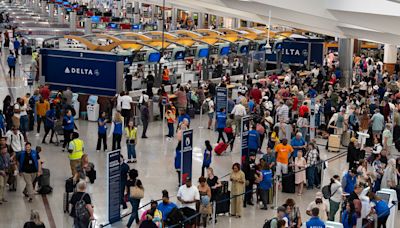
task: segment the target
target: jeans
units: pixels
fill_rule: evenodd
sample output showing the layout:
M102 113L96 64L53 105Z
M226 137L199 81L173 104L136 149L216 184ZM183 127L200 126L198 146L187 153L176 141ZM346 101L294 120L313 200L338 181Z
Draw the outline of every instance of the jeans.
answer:
M128 228L131 227L132 224L135 219L138 224L139 222L138 210L140 203L140 199L136 199L129 197L129 202L131 203L132 209L131 215L127 224L127 226Z
M269 190L258 189L260 190L260 195L262 203L263 201L263 205L266 209L267 207L267 206L269 199Z
M307 173L308 189L312 189L314 186L315 185L317 184L315 180L316 180L317 169L316 166L310 166L309 168L308 166L306 173Z
M112 143L112 150L121 149L121 141L122 135L118 134L113 134Z
M172 123L168 123L168 137L173 137L174 135L174 124Z
M320 118L320 114L318 111L315 115L315 126L318 128L320 125L320 121L321 123Z
M339 202L336 202L332 200L329 200L330 204L329 217L329 221L335 221L335 216L338 210L339 210L340 204Z
M101 143L103 140L103 146L104 150L107 150L107 138L106 133L98 133L98 138L97 143L96 150L100 150L101 148Z
M21 115L20 118L20 129L21 133L25 135L25 134L28 130L28 116L26 115Z
M132 157L132 159L136 159L136 155L135 144L129 143L127 143L127 147L128 157L129 161Z
M250 182L249 185L245 186L245 190L246 194L245 193L244 200L245 200L244 205L251 203L252 203L253 193L253 187L254 183L252 182Z

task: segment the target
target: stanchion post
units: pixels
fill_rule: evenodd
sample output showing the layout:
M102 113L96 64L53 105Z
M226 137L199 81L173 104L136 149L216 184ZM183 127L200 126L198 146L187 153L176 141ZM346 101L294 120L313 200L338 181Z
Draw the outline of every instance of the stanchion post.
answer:
M200 112L199 125L199 129L203 129L202 123L202 119L203 111L202 112L203 109L201 104L200 108Z
M275 206L274 204L273 209L276 209L278 204L278 192L279 188L278 190L279 182L279 177L281 176L277 176L275 186L275 198L274 202L275 200Z
M162 132L163 142L165 142L165 119L166 119L164 115L165 115L165 105L163 101L162 105L163 107L162 109L163 113L160 113L160 116L162 116L162 130L163 128Z
M216 214L216 206L217 202L215 200L213 204L212 219L212 228L215 228Z

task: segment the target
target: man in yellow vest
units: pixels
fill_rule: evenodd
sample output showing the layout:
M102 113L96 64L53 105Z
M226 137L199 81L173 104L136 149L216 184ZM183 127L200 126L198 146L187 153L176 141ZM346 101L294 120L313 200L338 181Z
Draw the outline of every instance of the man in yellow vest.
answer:
M75 175L77 171L77 166L80 165L81 159L84 153L84 144L83 140L79 139L79 133L75 132L73 132L72 138L73 140L69 142L68 150L69 152L70 165L72 176L76 176Z

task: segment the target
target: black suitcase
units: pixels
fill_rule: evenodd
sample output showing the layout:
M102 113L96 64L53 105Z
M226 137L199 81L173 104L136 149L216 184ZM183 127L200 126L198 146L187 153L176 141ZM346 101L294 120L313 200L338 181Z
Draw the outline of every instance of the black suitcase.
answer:
M193 119L195 118L195 108L194 110L193 106L192 106L188 108L188 114L192 120Z
M65 192L63 195L63 209L64 213L69 213L69 194L71 193Z
M229 187L228 189L229 185L229 182L227 181L221 181L221 189L220 193L225 194L229 192Z
M289 172L286 174L282 174L282 192L287 193L295 193L295 174L293 172Z
M39 179L38 183L39 187L48 186L50 186L50 170L45 168L42 168L42 174L39 178Z
M216 203L216 212L215 210L216 215L221 214L225 214L230 212L230 191L225 192L227 193L222 193L216 197L216 201L213 203Z
M75 186L73 178L70 178L66 180L65 187L65 191L66 193L70 193L74 191Z

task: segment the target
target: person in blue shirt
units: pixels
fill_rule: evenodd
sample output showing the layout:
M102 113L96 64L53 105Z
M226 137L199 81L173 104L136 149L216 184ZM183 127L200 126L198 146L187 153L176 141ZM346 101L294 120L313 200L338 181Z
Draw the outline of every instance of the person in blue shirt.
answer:
M18 58L19 53L19 49L21 45L18 39L19 38L15 38L14 42L13 43L16 57Z
M41 175L41 163L39 162L40 158L39 154L34 150L31 147L31 143L27 142L26 142L25 146L25 150L19 153L17 157L17 159L19 167L19 173L22 175L26 185L25 186L23 193L27 198L28 196L28 202L32 202L33 196L34 196L34 192L33 181L34 181L36 177Z
M120 184L121 188L120 195L120 203L122 204L123 208L123 209L127 209L127 205L124 198L124 193L125 193L124 189L125 189L128 178L128 174L130 169L129 165L124 161L124 158L122 154L120 156L119 162L120 160L120 174L121 178Z
M15 79L15 73L16 59L12 51L10 51L10 53L7 59L7 63L9 68L9 74L11 80L12 75Z
M217 126L218 136L217 143L221 142L220 141L221 138L224 143L226 142L224 135L223 135L225 127L226 127L226 117L227 119L226 113L224 108L221 108L219 113L218 111L216 116Z
M177 127L179 127L180 123L183 122L184 119L187 119L189 123L188 128L190 125L190 120L191 122L190 117L185 111L186 110L181 110L179 111L180 115L178 117L178 123Z
M390 209L387 202L383 200L373 192L370 192L368 195L371 201L374 205L373 207L377 216L378 216L378 226L379 228L383 226L385 228L387 220L390 214Z
M263 207L260 209L265 210L269 209L268 208L267 206L269 199L269 189L271 189L273 185L273 175L272 171L267 163L264 163L264 164L261 171L260 172L261 175L260 175L262 179L259 184L260 196L263 203Z
M169 201L169 194L167 190L163 190L162 193L162 202L158 204L157 208L162 214L162 220L165 222L167 219L171 211L175 208L177 208L177 205L174 203Z
M71 136L74 130L74 118L72 115L72 111L67 109L66 112L66 113L63 118L63 124L64 138L63 147L63 151L71 140Z
M250 113L253 113L254 111L255 103L253 97L250 97L250 99L248 103L248 105Z
M258 150L260 143L260 136L258 132L256 130L256 125L253 125L251 130L248 133L248 144L249 154L254 153L255 155L258 151Z
M343 228L355 228L357 223L357 214L356 214L354 205L352 201L346 203L346 210L344 211L343 212L341 216L341 223L343 224Z
M312 216L306 223L306 228L324 228L326 227L324 222L319 218L319 208L314 208L311 210Z
M103 140L103 147L104 151L107 151L107 124L106 124L108 120L106 118L106 113L104 112L102 112L98 120L98 138L97 142L96 151L99 152L101 148L101 143Z
M3 114L2 110L0 110L0 136L1 136L5 135L6 131L5 124L5 116Z
M342 187L344 192L349 194L353 192L356 184L357 182L357 170L355 169L351 169L346 173L342 179Z
M177 146L175 150L174 166L176 171L178 175L178 182L180 187L181 185L181 141L179 141Z
M210 166L212 159L212 149L213 149L211 145L209 140L206 140L205 143L205 147L206 147L203 154L203 160L201 176L204 177L206 167L208 169Z
M43 138L42 143L46 144L46 138L50 131L51 130L50 144L51 143L53 143L54 129L56 119L56 115L55 106L52 102L52 104L50 104L50 109L47 111L46 112L45 116L46 118L44 122L44 124L45 134Z
M301 151L305 152L307 146L302 134L303 133L298 132L295 137L292 138L291 143L292 148L293 146L294 151L292 155L292 157L296 158L297 157L297 153L299 150L303 150Z

